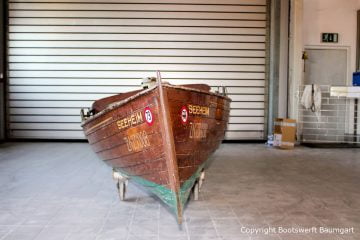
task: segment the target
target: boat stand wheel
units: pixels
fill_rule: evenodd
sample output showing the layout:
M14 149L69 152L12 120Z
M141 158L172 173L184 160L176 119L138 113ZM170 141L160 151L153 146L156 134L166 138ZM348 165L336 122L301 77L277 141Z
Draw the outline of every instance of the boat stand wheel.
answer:
M195 201L198 201L199 195L199 181L196 181L196 182L193 188L193 197Z
M199 178L199 191L200 191L204 181L205 181L205 170L202 170Z
M125 196L127 184L127 181L125 181L119 180L117 184L117 187L120 200L123 201L125 200Z

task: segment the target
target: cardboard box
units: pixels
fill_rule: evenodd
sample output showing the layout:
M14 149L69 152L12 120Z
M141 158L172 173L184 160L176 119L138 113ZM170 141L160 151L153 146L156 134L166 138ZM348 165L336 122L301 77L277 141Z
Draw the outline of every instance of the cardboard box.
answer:
M292 119L288 119L279 118L275 119L274 138L274 146L278 147L282 149L293 149L295 145L296 139L296 120Z

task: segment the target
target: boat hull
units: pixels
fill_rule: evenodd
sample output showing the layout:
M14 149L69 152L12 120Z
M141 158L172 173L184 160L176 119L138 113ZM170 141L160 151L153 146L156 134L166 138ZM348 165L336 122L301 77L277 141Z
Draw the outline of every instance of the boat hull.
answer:
M138 183L147 188L173 209L180 222L183 207L187 200L191 190L204 168L209 157L219 146L224 136L229 116L229 107L230 99L217 94L189 88L164 84L141 92L129 98L113 104L83 122L84 132L92 148L98 156L116 171L121 173Z

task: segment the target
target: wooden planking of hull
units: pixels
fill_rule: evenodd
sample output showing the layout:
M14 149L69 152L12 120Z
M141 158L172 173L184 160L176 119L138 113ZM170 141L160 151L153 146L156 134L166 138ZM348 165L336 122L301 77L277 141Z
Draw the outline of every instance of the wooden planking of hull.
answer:
M199 179L201 173L205 166L210 155L217 149L224 137L229 117L229 105L231 100L225 96L209 92L210 88L206 85L190 85L179 86L162 83L158 72L157 84L151 88L118 95L96 101L93 105L92 115L84 117L82 125L85 134L92 148L98 156L120 174L133 181L146 187L157 196L175 212L179 223L182 221L183 208L190 195L191 190Z

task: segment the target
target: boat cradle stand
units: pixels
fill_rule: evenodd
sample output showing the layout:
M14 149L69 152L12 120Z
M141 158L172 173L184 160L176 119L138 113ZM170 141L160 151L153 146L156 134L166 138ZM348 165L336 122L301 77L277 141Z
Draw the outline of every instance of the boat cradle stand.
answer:
M122 202L123 200L124 202L125 198L126 191L130 177L119 171L118 171L114 168L113 167L113 172L112 174L113 178L116 182L119 198ZM192 190L193 194L193 198L196 202L199 198L199 193L203 184L205 180L205 171L206 170L202 169L200 175L197 180L196 180Z
M121 201L124 201L125 199L126 188L127 188L129 177L113 168L113 174L112 172L113 179L117 182L116 185L118 190L118 194Z

